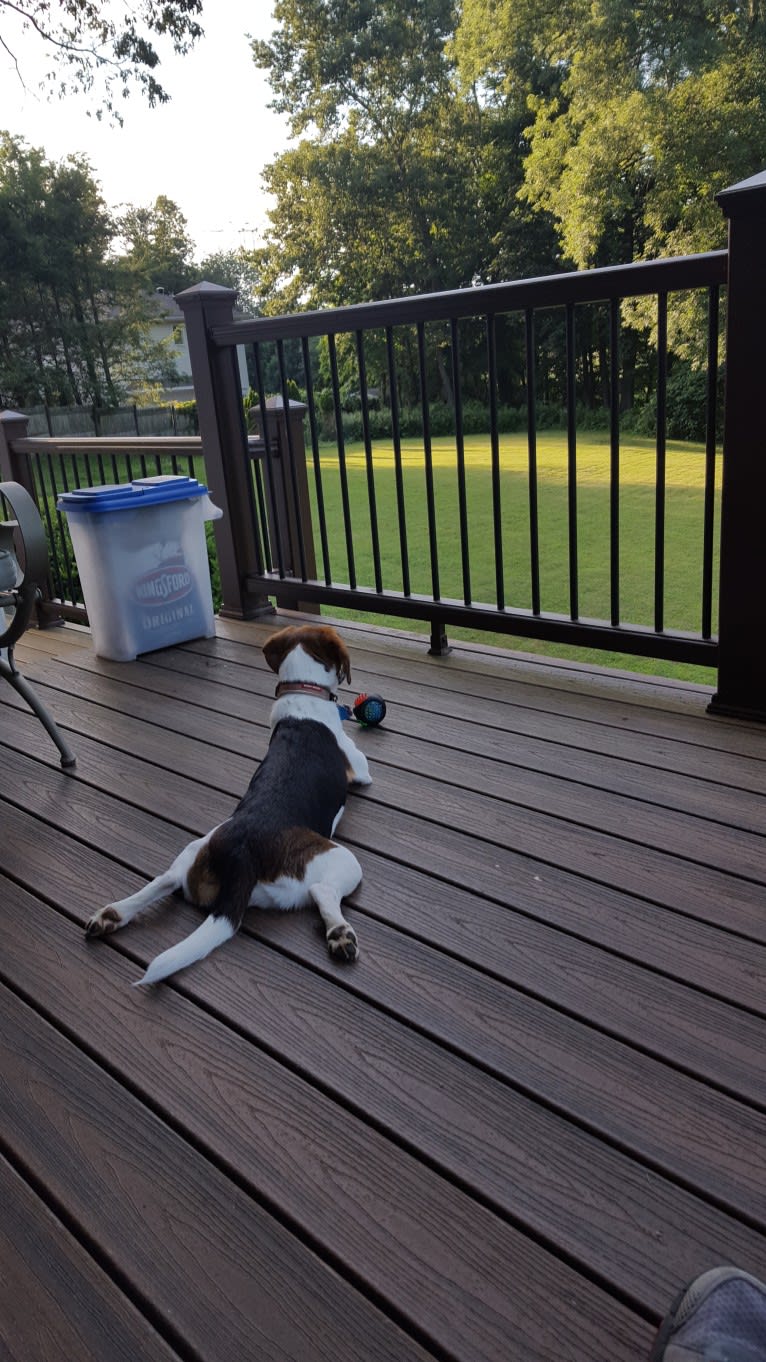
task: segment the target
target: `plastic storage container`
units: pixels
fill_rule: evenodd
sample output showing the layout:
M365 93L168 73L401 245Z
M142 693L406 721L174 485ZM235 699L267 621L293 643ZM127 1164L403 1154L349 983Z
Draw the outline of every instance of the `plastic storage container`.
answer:
M78 489L61 495L56 505L66 513L96 654L116 661L134 660L138 654L193 639L214 636L214 617L204 523L223 514L211 501L206 487L193 478L182 476L160 476L137 479L128 484Z

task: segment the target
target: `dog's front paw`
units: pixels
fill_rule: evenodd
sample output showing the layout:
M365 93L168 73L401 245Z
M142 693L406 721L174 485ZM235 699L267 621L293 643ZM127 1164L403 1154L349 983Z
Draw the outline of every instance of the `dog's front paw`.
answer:
M366 759L362 754L357 752L355 760L352 766L352 775L353 783L364 786L372 784L372 778L370 774L369 767Z
M103 936L112 932L122 925L122 918L120 912L114 904L109 904L98 911L88 922L85 929L86 937Z
M353 962L358 958L359 950L356 934L353 929L346 923L342 923L330 930L327 934L327 943L329 952L333 959L348 962Z

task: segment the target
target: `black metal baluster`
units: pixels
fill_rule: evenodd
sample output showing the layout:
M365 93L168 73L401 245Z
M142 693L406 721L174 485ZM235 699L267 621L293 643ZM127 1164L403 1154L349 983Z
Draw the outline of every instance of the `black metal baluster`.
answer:
M261 432L264 449L264 458L265 474L272 516L272 531L273 545L276 549L278 576L283 579L286 577L285 564L279 520L279 514L276 496L275 481L269 462L271 457L269 435L269 425L264 392L263 379L260 358L260 346L256 341L252 346L261 420ZM273 570L273 555L271 555L271 564Z
M462 574L464 603L471 605L470 556L469 551L466 478L460 367L458 320L453 318L450 322L451 333L452 373L457 461L457 475Z
M417 335L421 412L423 433L424 461L431 575L433 600L438 601L440 597L438 542L433 471L432 448L430 428L426 363L425 332L424 323L417 324Z
M55 513L59 532L57 537L61 544L64 567L64 576L68 590L68 598L74 604L78 604L75 599L74 576L68 546L68 529L64 514L56 507ZM59 492L52 457L47 455L49 480L53 495L54 508L59 496ZM60 463L64 491L69 490L67 484L65 464L62 456ZM64 595L62 590L62 600Z
M383 590L378 522L371 435L370 430L366 364L364 350L363 330L357 330L355 334L356 348L361 400L361 409L366 468L375 589L380 594Z
M257 509L256 534L256 548L261 557L260 572L266 572L272 560L269 533L268 519L263 481L262 459L249 455L254 492Z
M715 285L708 289L708 323L705 481L703 516L702 614L701 630L703 639L710 639L712 635L713 561L715 502L716 436L718 357L719 317L719 286Z
M394 454L397 509L401 564L402 569L403 594L408 597L411 593L408 548L400 430L398 386L392 328L386 327L386 343L391 407L392 435Z
M61 567L59 560L57 540L50 508L50 499L46 493L46 485L39 453L35 453L34 458L34 476L37 506L41 508L47 529L48 542L50 553L50 564L53 592L59 599L63 599L64 594Z
M620 352L620 299L612 299L610 306L610 391L611 395L610 412L610 602L612 627L617 627L620 622Z
M348 480L346 463L342 416L335 335L330 333L327 338L329 352L333 401L336 429L336 442L338 454L342 504L349 580L349 584L352 589L356 588L356 578Z
M531 600L532 613L539 615L541 610L540 588L539 536L536 422L535 342L534 311L529 307L525 312L525 331L527 394L528 458L528 488L530 544Z
M297 475L295 451L290 416L289 396L287 388L287 380L284 356L284 342L280 339L276 341L276 346L286 437L286 441L294 515L293 520L297 541L301 580L308 581L306 552ZM287 504L287 489L285 480L285 499Z
M301 342L308 410L320 536L325 584L329 586L332 582L330 558L322 479L318 429L312 379L308 339L304 336Z
M576 403L575 338L575 310L573 304L566 304L566 399L567 421L568 477L568 516L570 615L573 621L579 619L578 558L577 497L577 458Z
M654 629L658 634L664 630L665 536L666 488L666 429L667 407L667 292L658 294L657 352L657 420L656 445L655 531Z
M491 457L491 473L495 566L496 590L496 600L498 609L503 610L505 606L500 467L497 392L497 368L496 319L494 315L486 317Z
M242 457L245 463L245 483L247 490L248 508L253 531L253 545L255 553L256 569L259 574L266 574L272 560L267 555L269 546L265 531L266 521L265 511L260 501L256 505L256 490L257 484L255 462L251 457L244 407L240 402L239 410L242 445ZM187 460L189 477L196 477L193 456L189 453ZM174 473L177 462L174 455ZM203 459L203 476L205 476Z

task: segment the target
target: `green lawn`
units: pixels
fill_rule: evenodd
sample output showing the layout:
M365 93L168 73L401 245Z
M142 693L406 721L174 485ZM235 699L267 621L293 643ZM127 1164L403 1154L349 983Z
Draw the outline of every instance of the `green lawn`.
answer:
M667 449L665 624L670 629L700 630L704 462L703 446L674 442ZM621 443L620 468L621 564L620 580L621 616L625 623L653 625L655 494L655 452L652 440L626 436ZM579 609L581 617L609 619L609 446L607 433L591 432L578 438ZM541 604L544 611L568 613L568 529L566 436L562 431L545 431L537 437ZM527 451L525 433L500 436L505 605L531 607ZM489 436L466 436L465 447L472 600L491 604L496 600ZM459 529L455 438L441 437L432 440L441 595L463 599ZM475 630L449 629L450 637L667 676L713 683L713 670ZM423 447L417 439L402 442L405 507L412 592L431 595ZM374 473L384 588L402 591L393 445L384 441L374 441ZM346 450L357 584L374 587L367 476L363 445L351 444ZM321 448L321 465L333 581L349 582L338 461L334 447ZM427 632L426 623L376 615L372 621ZM70 461L69 486L88 485L84 461ZM128 479L122 457L104 469L107 479ZM361 614L327 607L327 613L359 619ZM319 557L320 541L314 505L316 550Z
M665 628L699 631L701 606L704 456L702 446L672 441L667 449L665 565ZM620 452L620 581L621 619L627 624L654 624L655 448L652 440L625 436ZM609 445L607 433L591 432L577 440L580 617L609 619ZM569 613L566 437L562 431L540 433L537 448L541 603L542 610ZM531 606L527 450L525 434L500 437L501 488L506 606ZM495 591L490 448L488 436L468 436L465 441L472 600L493 604ZM462 598L455 441L450 436L433 440L433 455L441 595ZM431 594L422 443L403 441L403 476L412 591ZM450 630L450 636L662 675L712 682L714 675L710 668L685 666L478 631ZM374 471L384 588L402 590L393 446L378 440L374 445ZM346 449L357 581L360 586L374 586L364 446L355 443ZM348 582L338 460L334 448L320 455L333 581ZM427 625L391 619L386 622L426 630Z

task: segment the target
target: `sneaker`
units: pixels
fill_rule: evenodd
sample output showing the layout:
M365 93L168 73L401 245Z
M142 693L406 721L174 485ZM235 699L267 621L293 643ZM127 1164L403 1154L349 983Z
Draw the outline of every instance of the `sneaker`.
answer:
M718 1267L703 1273L682 1290L660 1326L650 1357L650 1362L766 1362L766 1285L745 1272L733 1267Z

